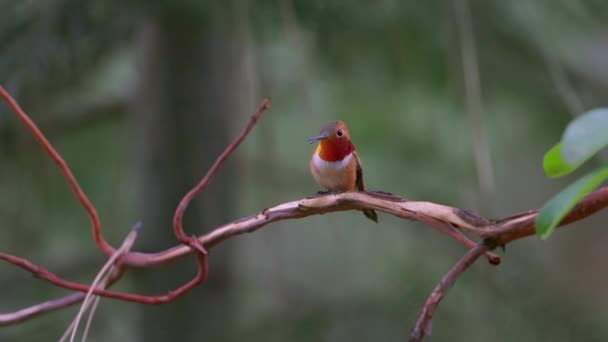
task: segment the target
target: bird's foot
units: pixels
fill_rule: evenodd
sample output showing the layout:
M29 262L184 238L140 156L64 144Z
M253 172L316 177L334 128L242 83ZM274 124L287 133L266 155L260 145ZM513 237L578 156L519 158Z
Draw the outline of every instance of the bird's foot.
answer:
M318 190L317 195L324 195L339 194L345 192L343 191L332 191L326 190L324 191L319 191Z
M394 194L389 192L378 190L369 190L367 191L382 195L390 196L394 196Z
M318 192L314 195L310 197L306 197L309 198L314 198L327 195L338 194L343 192L341 191L334 191L322 190L320 191L316 191Z

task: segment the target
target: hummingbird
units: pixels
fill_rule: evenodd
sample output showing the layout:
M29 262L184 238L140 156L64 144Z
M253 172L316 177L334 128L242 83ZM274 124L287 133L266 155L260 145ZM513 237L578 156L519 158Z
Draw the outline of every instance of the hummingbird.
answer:
M330 121L322 127L318 136L308 139L309 144L319 142L319 143L309 163L310 169L313 176L317 183L331 192L361 191L365 191L366 187L363 178L362 164L360 159L351 140L348 129L344 122L340 121ZM377 213L371 209L366 209L362 211L366 217L377 223L378 221Z

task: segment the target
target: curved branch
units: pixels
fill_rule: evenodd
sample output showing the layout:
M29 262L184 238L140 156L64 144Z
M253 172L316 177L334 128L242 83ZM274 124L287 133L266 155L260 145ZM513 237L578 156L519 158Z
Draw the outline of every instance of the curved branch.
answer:
M255 215L224 225L197 239L205 249L210 249L229 238L255 231L268 224L279 220L292 219L331 212L370 208L386 212L405 219L420 220L441 227L446 224L473 231L477 231L488 225L489 221L463 210L429 202L408 201L402 198L384 193L372 192L349 192L351 193L331 194L285 203L263 211ZM81 292L88 292L91 286L66 280L42 267L22 258L0 252L0 258L32 273L39 278L47 281L59 287ZM190 246L182 245L158 254L150 254L133 252L122 254L121 263L126 266L144 266L149 267L176 260L193 252L194 248ZM201 282L198 277L183 286L167 295L153 296L126 293L103 289L93 289L92 292L96 295L117 299L148 304L159 304L171 301ZM199 253L199 274L207 275L206 261L206 254ZM489 259L499 261L500 257L490 252ZM469 239L468 245L473 243ZM464 235L458 235L465 239Z
M0 84L0 95L8 104L21 121L23 122L39 143L57 165L62 173L75 197L87 213L91 221L93 237L99 249L109 258L116 250L107 242L103 236L99 217L95 207L88 198L65 161L48 140L33 121L26 114L19 105L5 89Z
M534 224L538 211L533 210L513 215L501 220L490 221L469 211L430 202L412 201L383 192L353 192L312 197L278 205L251 216L221 226L207 234L197 237L188 238L182 228L182 217L190 201L205 188L225 160L238 146L250 131L261 114L269 106L266 98L245 129L224 152L197 186L184 196L176 210L173 223L176 236L182 245L157 253L145 253L131 252L123 254L120 261L123 266L151 267L172 261L198 251L198 273L194 279L167 295L151 296L120 292L97 288L91 289L89 285L68 281L43 268L23 258L0 252L0 258L26 270L38 277L57 286L80 292L32 306L12 313L0 314L0 326L17 323L79 302L85 297L84 292L90 291L97 295L147 304L158 304L171 301L182 295L205 279L207 275L206 249L209 249L230 238L255 231L272 222L340 211L373 209L405 219L417 220L428 224L453 238L471 249L439 283L429 298L412 335L412 340L418 340L429 333L433 313L446 290L453 285L459 275L484 253L493 264L500 263L500 257L488 250L534 234ZM0 85L0 94L30 131L58 166L75 196L86 211L91 221L93 236L98 247L109 256L114 253L114 248L106 242L102 234L100 221L95 208L87 197L66 163L34 123L23 111L12 97ZM584 198L561 222L559 226L583 219L608 206L608 187L603 187ZM123 267L108 281L108 286L119 280L124 271ZM462 233L469 233L483 240L482 244L476 244Z
M245 128L225 150L217 159L202 180L183 197L175 211L173 222L174 231L179 241L187 245L189 245L191 241L184 232L182 224L183 216L191 201L204 189L208 186L212 179L219 170L228 157L234 152L246 137L254 126L259 118L265 110L269 108L270 102L270 98L265 98L260 106L250 119L249 123Z
M234 221L219 227L208 233L199 237L201 244L208 249L229 238L246 233L253 232L269 223L338 211L373 209L406 219L423 221L436 227L433 222L437 225L447 224L476 235L483 239L488 239L498 246L505 245L512 241L535 234L535 220L539 210L531 210L524 213L511 215L504 219L488 220L467 210L424 201L410 201L404 198L383 192L351 192L349 193L331 194L284 203L271 208L265 209L254 215ZM608 185L593 192L580 201L562 221L560 227L585 218L608 206ZM192 252L190 248L178 246L158 253L145 253L131 252L125 256L125 263L131 266L147 267L169 262Z
M201 244L207 249L211 248L225 240L246 233L251 233L270 223L339 211L373 209L393 215L400 218L425 222L453 237L445 228L446 223L463 230L478 235L495 227L491 222L469 211L435 203L422 201L410 201L404 198L383 192L352 192L323 195L280 204L271 208L265 209L254 215L237 220L221 226L198 238ZM153 266L170 262L193 252L191 248L184 246L179 246L157 253L144 253L132 252L125 255L123 260L126 265L142 267ZM500 259L494 253L487 256L496 263ZM458 241L470 247L475 243Z
M247 136L265 110L269 108L270 102L270 98L265 98L259 108L252 116L248 124L245 128L233 141L216 160L202 180L183 197L175 211L173 222L174 233L176 237L184 246L198 251L198 255L197 260L198 264L197 273L193 279L172 293L177 296L166 298L170 301L207 280L209 266L207 252L196 236L188 237L185 233L183 227L183 216L190 203L202 190L206 188L226 160L238 147ZM157 300L161 297L151 296L147 300Z
M253 232L270 223L283 220L292 219L338 211L359 210L366 208L373 209L407 219L422 220L428 223L436 221L456 227L487 239L489 245L502 245L517 239L526 237L534 234L534 220L538 211L530 211L523 214L512 215L508 219L495 221L500 225L492 225L490 221L465 210L428 202L409 201L403 198L380 192L352 192L350 193L332 194L285 203L262 211L257 214L226 224L198 238L203 246L209 249L230 238L246 233ZM194 252L191 248L186 246L178 246L159 253L149 253L131 252L124 255L122 261L124 265L149 267L170 262ZM37 316L41 314L65 307L81 300L84 296L70 295L47 302L43 305L37 305L12 313L0 315L0 326L17 323ZM583 219L608 206L608 187L603 187L584 198L566 217L559 226ZM85 284L71 283L69 289L85 292L89 289ZM30 268L16 262L16 265L36 274L39 267L30 263ZM143 299L141 303L156 304L166 302L168 297L151 301ZM95 291L96 295L107 296L111 294L101 291ZM0 253L0 258L7 260L6 254ZM52 282L58 278L49 277L48 281ZM125 300L140 301L132 297ZM434 220L424 220L429 216Z
M415 342L420 341L427 335L431 335L432 325L432 319L436 308L445 295L448 289L451 288L461 274L465 271L483 254L491 248L484 243L480 243L474 248L468 251L450 270L441 280L432 292L425 303L421 314L410 337L409 342Z

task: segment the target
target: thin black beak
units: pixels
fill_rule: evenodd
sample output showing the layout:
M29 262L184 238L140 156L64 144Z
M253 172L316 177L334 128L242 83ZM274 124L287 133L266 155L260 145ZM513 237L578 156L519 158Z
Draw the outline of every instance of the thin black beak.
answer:
M320 136L313 137L308 139L308 143L311 144L312 144L318 141L325 139L327 139L327 136L323 135L318 135Z

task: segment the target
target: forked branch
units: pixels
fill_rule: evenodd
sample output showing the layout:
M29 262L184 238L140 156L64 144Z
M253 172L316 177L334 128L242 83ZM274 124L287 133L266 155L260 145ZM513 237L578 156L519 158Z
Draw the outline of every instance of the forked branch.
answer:
M283 220L294 219L340 211L373 209L404 219L421 221L446 234L468 248L468 252L443 278L429 297L411 337L412 342L420 340L429 333L433 314L439 302L461 274L484 253L492 265L500 264L500 258L491 249L534 234L534 221L537 215L536 209L499 220L489 220L466 210L425 201L413 201L383 192L355 192L318 196L285 203L263 210L257 214L222 225L202 236L188 238L182 226L182 217L192 199L205 188L224 162L236 149L249 133L263 112L268 108L269 99L265 99L243 131L226 149L199 183L186 194L176 209L173 224L174 232L181 245L156 253L124 252L118 261L122 266L143 267L154 267L195 253L199 263L196 277L176 290L164 295L144 295L114 291L108 288L120 279L124 272L115 273L104 287L92 288L88 285L66 280L24 258L0 252L0 258L21 268L54 285L78 292L10 313L0 314L0 326L18 323L52 311L67 307L83 300L87 292L100 296L147 304L160 304L174 300L202 282L207 276L207 251L230 238L246 233L251 233L271 223ZM115 253L115 249L104 239L99 218L93 205L88 199L64 160L12 97L0 85L0 94L61 170L66 181L91 220L93 236L98 247L109 257ZM583 199L562 221L562 225L583 219L608 206L608 187L603 187ZM475 237L476 242L468 236Z

